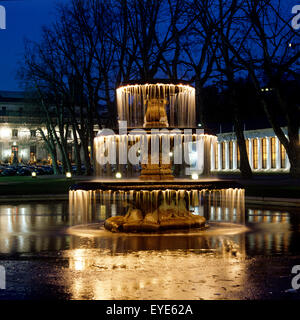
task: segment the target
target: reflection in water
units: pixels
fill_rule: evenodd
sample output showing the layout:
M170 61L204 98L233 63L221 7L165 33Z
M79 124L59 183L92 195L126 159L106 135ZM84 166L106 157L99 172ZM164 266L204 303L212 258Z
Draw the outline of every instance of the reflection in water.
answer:
M68 223L68 202L28 202L30 203L10 204L0 204L0 253L7 253L37 252L51 250L59 250L67 248L67 239L64 235L59 233Z
M200 235L180 235L157 236L150 238L133 235L129 239L121 235L112 237L109 233L105 236L84 238L66 233L66 229L71 225L88 223L101 222L108 216L106 207L98 202L93 211L89 206L74 214L74 207L70 206L70 215L67 201L47 202L32 202L13 204L0 204L0 253L32 253L44 251L53 251L70 249L107 248L117 253L135 250L141 250L145 248L152 250L158 249L165 250L177 248L182 250L197 249L216 251L220 252L221 248L227 248L232 246L226 242L228 240L238 245L240 251L247 256L273 254L299 254L298 244L300 240L300 221L299 210L290 208L281 211L277 208L264 208L252 206L247 208L245 217L237 215L234 207L221 206L216 197L210 197L208 201L201 202L203 206L197 206L194 212L205 215L211 227ZM250 230L244 234L223 234L219 231L225 226L218 228L218 223L225 222L236 223L244 223ZM217 232L213 232L215 227Z
M298 217L299 213L296 212L293 214L286 211L270 210L265 209L265 210L254 208L249 208L247 211L247 223L253 231L247 235L247 250L248 254L259 254L266 255L276 253L288 254L291 249L290 245L292 233L291 230L291 218ZM297 233L296 237L300 236Z
M198 233L188 233L156 235L134 235L114 234L104 230L100 237L96 235L83 237L66 233L67 229L76 223L96 223L107 218L107 207L91 198L86 198L94 204L82 201L80 209L74 214L74 203L69 207L68 202L34 202L14 204L0 204L0 254L51 252L63 251L59 256L63 261L64 268L58 269L55 261L55 269L53 274L57 277L57 272L61 272L62 284L72 299L214 299L245 298L239 295L240 289L250 287L249 292L255 292L256 282L250 277L248 257L260 255L280 255L285 257L291 254L299 254L300 228L300 215L297 209L281 210L274 208L264 208L252 206L246 209L246 216L237 215L238 209L229 201L222 203L218 196L210 195L195 207L194 213L206 215L210 225L208 229ZM239 228L236 222L243 223L250 229L246 232L234 232L234 227Z

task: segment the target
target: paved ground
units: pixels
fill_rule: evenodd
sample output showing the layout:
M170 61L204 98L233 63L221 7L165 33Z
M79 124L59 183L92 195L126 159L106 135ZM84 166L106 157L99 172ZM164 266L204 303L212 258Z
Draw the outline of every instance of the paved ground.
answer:
M7 290L0 290L0 299L117 299L128 300L135 299L139 300L158 299L208 300L249 299L300 299L300 291L292 290L291 285L292 276L291 271L293 266L300 263L300 257L262 257L251 258L235 257L228 255L216 255L212 253L184 253L180 251L144 251L112 255L107 252L94 249L67 250L56 254L47 253L37 256L24 256L6 258L2 256L0 263L7 269Z

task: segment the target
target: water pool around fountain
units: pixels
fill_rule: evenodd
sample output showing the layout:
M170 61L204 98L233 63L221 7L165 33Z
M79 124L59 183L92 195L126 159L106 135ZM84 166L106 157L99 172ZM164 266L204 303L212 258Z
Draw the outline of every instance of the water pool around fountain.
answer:
M68 201L44 201L26 202L0 203L0 255L1 263L7 270L7 290L0 290L0 299L39 299L43 298L60 299L135 299L139 300L156 299L264 299L292 298L297 295L284 292L292 287L290 274L292 266L299 263L300 220L299 208L276 208L269 206L246 206L245 214L241 217L234 215L230 216L228 207L211 204L205 212L210 228L203 231L177 232L166 232L162 234L135 234L113 233L95 228L110 216L99 207L97 211L70 211ZM247 228L246 232L237 232L242 224ZM86 223L93 229L84 230Z

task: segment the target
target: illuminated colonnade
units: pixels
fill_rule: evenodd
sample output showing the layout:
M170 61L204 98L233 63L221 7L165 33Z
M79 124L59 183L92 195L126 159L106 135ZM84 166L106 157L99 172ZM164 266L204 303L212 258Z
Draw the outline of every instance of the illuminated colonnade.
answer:
M272 129L264 129L260 130L244 131L249 162L253 171L260 172L287 172L290 168L290 163L284 147L274 133ZM240 154L236 138L234 133L218 134L218 141L211 145L211 171L231 172L239 170L240 162Z

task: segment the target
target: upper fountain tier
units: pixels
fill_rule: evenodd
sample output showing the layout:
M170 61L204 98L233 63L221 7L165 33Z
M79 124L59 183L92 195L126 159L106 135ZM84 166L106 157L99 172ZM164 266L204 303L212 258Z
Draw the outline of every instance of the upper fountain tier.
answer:
M118 120L123 121L127 121L127 128L160 128L164 127L179 128L196 128L195 99L195 89L187 83L182 81L177 81L170 83L165 80L154 80L146 83L131 82L118 88L117 93Z

